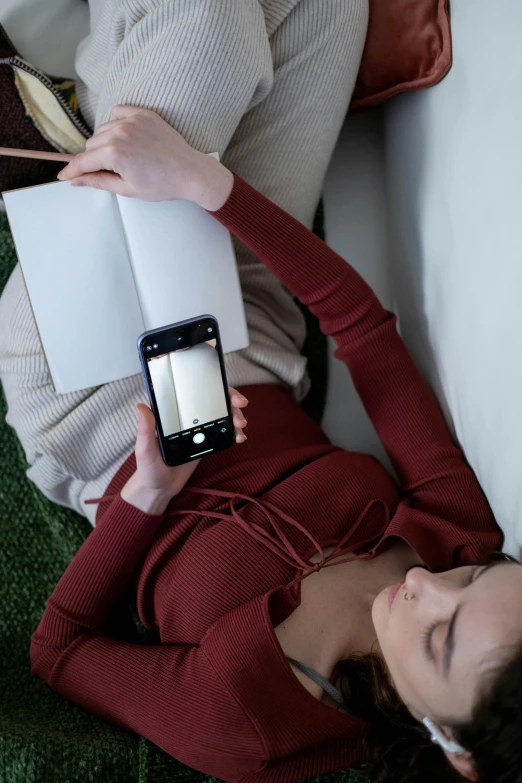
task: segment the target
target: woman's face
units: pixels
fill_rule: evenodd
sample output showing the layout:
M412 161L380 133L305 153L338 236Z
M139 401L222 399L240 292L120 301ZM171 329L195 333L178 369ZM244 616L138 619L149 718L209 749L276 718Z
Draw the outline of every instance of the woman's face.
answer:
M420 720L426 716L442 725L469 718L481 678L491 666L502 661L500 648L518 643L522 635L522 565L502 561L491 566L467 566L434 575L422 567L414 567L407 572L404 583L397 590L390 586L379 594L373 603L372 616L380 646L396 689L414 716Z

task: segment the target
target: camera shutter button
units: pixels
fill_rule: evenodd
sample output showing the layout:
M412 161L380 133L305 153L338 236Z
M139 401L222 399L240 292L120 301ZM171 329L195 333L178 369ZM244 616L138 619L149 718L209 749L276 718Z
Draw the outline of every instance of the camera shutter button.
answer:
M205 440L205 436L202 432L198 432L193 436L193 440L195 444L200 444Z

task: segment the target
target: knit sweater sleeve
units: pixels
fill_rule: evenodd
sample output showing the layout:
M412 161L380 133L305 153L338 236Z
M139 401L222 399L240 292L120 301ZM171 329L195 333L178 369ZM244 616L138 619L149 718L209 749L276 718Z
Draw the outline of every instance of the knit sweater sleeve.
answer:
M417 369L396 329L396 316L384 308L372 290L349 264L304 226L235 175L234 186L229 198L221 209L211 213L258 256L282 283L319 318L322 332L333 336L337 344L336 356L347 365L357 390L397 473L402 490L409 502L420 510L455 521L471 534L484 535L483 548L488 549L500 545L501 535L482 490L459 449L454 445L435 397Z
M181 644L150 646L123 642L107 635L103 628L111 611L134 572L162 521L162 517L146 515L119 498L113 502L75 556L50 597L41 621L31 640L31 672L43 679L55 690L90 712L147 738L184 763L194 768L233 782L261 768L265 762L263 746L258 734L210 665L205 645Z

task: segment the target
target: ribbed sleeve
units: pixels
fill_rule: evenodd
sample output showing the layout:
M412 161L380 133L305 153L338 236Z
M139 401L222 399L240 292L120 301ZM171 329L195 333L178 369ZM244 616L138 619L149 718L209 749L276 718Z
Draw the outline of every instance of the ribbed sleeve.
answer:
M147 515L118 497L102 517L99 524L86 540L61 578L49 600L41 621L32 638L31 649L32 671L45 679L50 677L56 660L63 650L85 631L101 628L143 556L164 517Z
M114 604L131 577L162 521L163 517L146 515L118 497L104 515L98 525L83 544L56 587L31 642L32 672L46 680L55 690L94 714L145 736L179 760L199 770L235 781L261 768L265 759L265 750L256 728L245 719L244 713L209 664L206 651L195 644L147 646L129 644L105 635L101 628Z

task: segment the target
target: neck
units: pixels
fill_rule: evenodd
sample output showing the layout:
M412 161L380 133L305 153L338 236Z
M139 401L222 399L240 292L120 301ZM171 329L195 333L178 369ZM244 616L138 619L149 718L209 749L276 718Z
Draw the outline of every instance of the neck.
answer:
M332 632L329 638L326 633L323 640L330 639L325 645L325 653L332 668L339 661L345 659L355 652L362 653L381 652L372 618L372 607L375 600L382 590L402 580L410 566L423 564L421 559L404 541L399 541L378 557L369 561L359 561L359 574L355 573L352 563L339 564L339 573L335 576L335 600L331 602L336 608L337 619L334 623L332 616L330 628ZM354 621L346 622L347 617Z
M353 653L380 652L372 619L372 605L377 595L386 587L394 584L403 579L408 567L423 563L413 550L402 541L397 541L394 545L373 560L355 560L330 566L305 578L301 584L301 605L284 621L274 629L285 654L302 661L329 678L338 662L347 658Z

